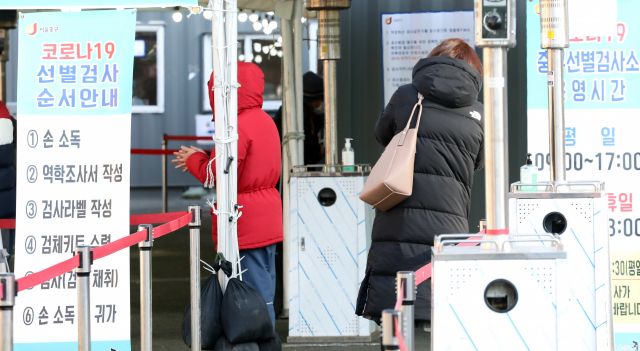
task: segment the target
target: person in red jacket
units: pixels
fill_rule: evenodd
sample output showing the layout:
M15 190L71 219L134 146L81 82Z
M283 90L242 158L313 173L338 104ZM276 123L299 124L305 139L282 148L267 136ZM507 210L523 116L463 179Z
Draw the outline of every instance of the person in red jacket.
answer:
M252 63L238 62L237 77L239 85L238 92L238 153L237 162L238 187L238 205L242 207L242 214L237 223L237 231L240 253L242 270L248 269L242 276L244 281L260 293L268 305L271 318L275 328L275 314L273 304L276 285L275 257L276 244L283 241L282 205L277 186L281 171L281 147L279 135L273 119L262 110L264 85L264 74L258 66ZM187 170L204 184L210 171L215 177L217 164L209 161L216 155L215 148L210 154L198 148L182 146L181 150L175 153L177 157L173 162L178 164L175 168ZM215 111L213 93L214 78L212 73L209 83L209 95L211 107ZM217 218L212 210L213 228L213 240L217 243Z

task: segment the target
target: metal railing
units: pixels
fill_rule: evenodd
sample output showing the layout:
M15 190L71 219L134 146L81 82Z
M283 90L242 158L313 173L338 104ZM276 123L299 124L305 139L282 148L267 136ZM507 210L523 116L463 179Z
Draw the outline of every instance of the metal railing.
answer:
M140 251L141 343L141 351L152 351L152 281L151 252L153 246L154 230L152 224L140 224L138 232L119 240L127 239L125 245L111 246L119 249L106 253L104 249L99 254L93 250L91 246L81 245L75 247L74 256L79 256L75 270L77 275L78 331L78 351L91 351L91 329L90 300L91 294L90 275L95 253L96 259L100 258L129 247L137 243ZM188 207L193 216L188 224L190 229L191 299L191 335L192 345L191 350L200 351L200 273L199 266L201 211L199 206L193 205ZM13 310L18 290L18 283L13 273L0 273L0 351L13 351ZM176 230L187 224L183 217L173 221L178 223L178 227L159 228L155 235L160 236ZM144 234L144 238L140 237L135 243L129 240L132 235ZM50 267L36 274L44 274ZM24 283L28 286L19 289L24 290L29 288L29 283ZM47 276L46 280L52 278Z

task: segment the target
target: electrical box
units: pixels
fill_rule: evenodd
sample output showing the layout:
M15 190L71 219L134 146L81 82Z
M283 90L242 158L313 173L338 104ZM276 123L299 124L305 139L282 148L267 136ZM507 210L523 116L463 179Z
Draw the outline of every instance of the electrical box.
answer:
M561 282L558 274L560 261L567 257L559 237L550 234L538 236L524 235L496 235L477 240L463 240L474 235L464 234L439 235L432 250L432 302L431 351L460 350L491 350L530 351L557 350L557 313L559 306L557 290ZM481 243L481 246L448 246L463 241ZM519 246L520 242L530 244L526 246Z
M290 248L289 252L290 266L289 290L290 294L288 342L300 343L319 342L370 342L377 339L378 327L371 321L355 315L355 305L360 285L365 276L368 251L371 243L371 233L375 211L373 207L361 201L358 196L369 174L370 166L355 165L353 172L334 172L321 165L326 171L311 171L312 166L295 167L290 179ZM338 169L342 166L330 166Z
M614 343L609 250L609 238L607 208L603 182L583 182L552 182L533 184L513 183L509 195L509 209L510 229L512 233L536 233L540 235L551 233L560 236L568 257L560 262L558 274L561 278L557 286L558 312L558 350L612 350ZM524 191L520 189L533 189L536 191Z
M516 46L516 4L515 0L475 0L476 47L506 47L511 48Z

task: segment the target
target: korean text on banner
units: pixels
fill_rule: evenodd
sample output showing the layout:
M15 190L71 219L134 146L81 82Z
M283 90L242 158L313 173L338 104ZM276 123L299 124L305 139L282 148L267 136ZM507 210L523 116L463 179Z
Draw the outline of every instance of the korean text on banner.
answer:
M420 58L424 58L443 40L451 38L460 38L473 47L475 46L474 21L474 11L456 11L452 12L425 12L403 13L381 13L381 25L383 76L383 97L385 107L398 87L407 84L411 84L413 68Z
M59 9L65 7L92 8L103 9L121 7L138 8L161 7L186 6L198 6L198 0L54 0L2 0L0 3L0 9Z
M635 15L640 9L640 2L618 0L617 5L617 21L612 24L614 34L605 37L600 34L580 35L571 29L572 17L569 18L570 32L570 47L564 51L565 124L566 166L568 180L599 180L605 182L609 223L610 246L612 270L612 288L616 349L635 349L640 341L640 292L638 285L640 261L640 209L634 207L634 198L640 195L640 184L637 179L640 174L640 146L636 133L640 126L640 101L637 97L640 92L640 51L636 52L640 44L640 25ZM546 51L540 48L540 20L537 2L526 2L527 23L528 149L533 155L532 160L539 170L538 181L549 180L549 152L547 101L547 83L548 65ZM602 28L591 28L610 33L608 24ZM606 16L597 18L600 22L610 16ZM605 6L612 0L606 0L601 6Z
M108 11L54 12L19 14L18 109L18 181L15 275L21 277L39 271L70 257L76 245L100 246L129 235L130 139L133 57L136 16L136 10ZM71 271L24 292L16 299L15 350L77 350L78 316L75 271ZM129 251L123 250L93 263L91 277L91 332L93 348L100 349L130 350Z

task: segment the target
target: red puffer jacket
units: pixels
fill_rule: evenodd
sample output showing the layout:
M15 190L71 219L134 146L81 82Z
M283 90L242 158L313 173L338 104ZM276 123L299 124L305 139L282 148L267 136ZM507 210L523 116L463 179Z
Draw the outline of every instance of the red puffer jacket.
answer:
M237 76L240 87L238 91L238 205L242 207L242 215L237 222L239 249L259 248L283 241L283 226L281 198L276 188L281 173L281 152L279 135L273 119L261 109L263 103L264 75L260 68L253 63L238 62ZM190 173L204 183L207 177L207 168L210 157L197 151L187 159L186 165ZM217 243L217 217L212 211L213 227L213 240ZM209 81L210 103L215 111L212 87L214 82L213 73ZM211 171L216 175L215 160L211 165ZM215 150L210 155L215 158Z

